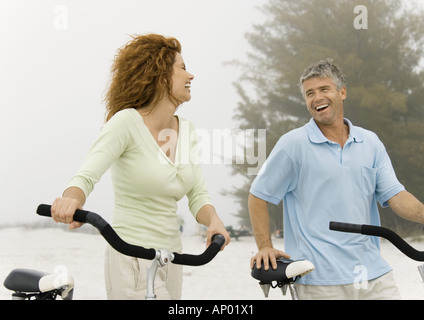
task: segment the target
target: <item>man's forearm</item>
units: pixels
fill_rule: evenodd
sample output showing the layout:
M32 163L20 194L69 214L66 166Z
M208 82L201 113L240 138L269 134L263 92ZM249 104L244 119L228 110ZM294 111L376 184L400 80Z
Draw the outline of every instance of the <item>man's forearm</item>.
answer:
M269 226L269 215L266 201L258 198L251 194L249 194L248 203L250 218L251 222L257 245L259 250L266 247L272 247L271 236Z
M424 204L422 203L410 193L406 191L402 191L393 197L389 200L389 204L393 211L400 216L405 219L423 224L424 224Z

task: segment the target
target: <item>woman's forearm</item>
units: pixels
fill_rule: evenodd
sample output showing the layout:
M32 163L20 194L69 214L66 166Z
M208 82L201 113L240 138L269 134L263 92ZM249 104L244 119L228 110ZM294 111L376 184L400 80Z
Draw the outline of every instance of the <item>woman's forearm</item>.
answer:
M73 199L78 200L82 208L84 206L86 199L84 192L79 188L77 187L68 187L63 193L62 198L69 198Z

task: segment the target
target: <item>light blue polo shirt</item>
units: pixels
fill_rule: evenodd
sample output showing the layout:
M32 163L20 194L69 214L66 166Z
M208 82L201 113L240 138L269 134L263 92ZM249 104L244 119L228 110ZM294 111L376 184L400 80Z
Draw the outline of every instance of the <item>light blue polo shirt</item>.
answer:
M250 192L257 197L277 205L283 199L284 221L284 233L285 251L294 259L308 259L315 265L315 270L300 279L299 283L313 285L339 285L374 279L388 272L391 268L380 255L380 244L378 238L363 235L338 232L329 230L329 221L336 221L361 224L380 225L377 201L383 206L388 206L388 199L405 189L397 179L388 155L383 144L373 132L352 125L350 121L345 119L349 127L349 136L343 149L338 144L328 140L322 133L312 118L305 126L292 130L280 138L252 184Z

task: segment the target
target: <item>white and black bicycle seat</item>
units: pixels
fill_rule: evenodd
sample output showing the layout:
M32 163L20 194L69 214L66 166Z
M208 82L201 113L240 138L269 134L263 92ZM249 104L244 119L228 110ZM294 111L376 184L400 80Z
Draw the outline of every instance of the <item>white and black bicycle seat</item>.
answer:
M285 296L288 287L290 291L293 300L298 300L296 289L294 288L294 284L297 279L307 274L315 269L314 265L309 260L296 260L296 261L280 258L277 261L277 268L274 270L271 266L267 271L262 264L261 268L253 267L251 274L253 278L259 280L259 284L265 296L267 298L271 287L274 288L279 287Z
M277 261L277 266L276 270L271 267L267 270L265 270L263 264L259 270L256 266L253 268L251 273L252 277L258 280L263 284L269 284L267 283L277 282L283 284L291 282L295 282L296 278L301 277L314 270L314 265L310 261L306 260L299 260L295 261L287 259L279 258Z
M71 300L73 294L74 282L72 277L67 275L52 273L51 274L29 269L22 269L18 268L11 271L4 281L4 286L8 289L14 291L13 298L16 299L29 299L33 297L36 299L49 299L59 294L64 300Z

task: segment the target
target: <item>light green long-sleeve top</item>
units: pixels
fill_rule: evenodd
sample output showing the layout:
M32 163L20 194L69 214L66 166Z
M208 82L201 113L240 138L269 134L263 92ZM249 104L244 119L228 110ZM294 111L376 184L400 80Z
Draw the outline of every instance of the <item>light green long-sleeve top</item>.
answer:
M144 123L142 116L133 107L116 113L103 127L99 136L91 148L78 173L71 180L65 188L73 186L81 188L87 198L94 186L110 167L115 201L112 221L112 225L118 234L126 241L132 244L143 246L147 248L166 249L177 252L181 251L181 239L177 217L177 202L187 194L190 211L194 217L203 206L210 203L210 198L206 188L201 169L197 156L197 138L193 125L187 120L179 119L179 128L175 160L173 164L157 143Z

